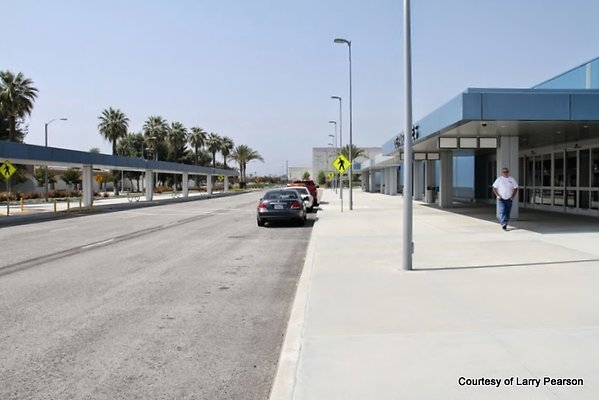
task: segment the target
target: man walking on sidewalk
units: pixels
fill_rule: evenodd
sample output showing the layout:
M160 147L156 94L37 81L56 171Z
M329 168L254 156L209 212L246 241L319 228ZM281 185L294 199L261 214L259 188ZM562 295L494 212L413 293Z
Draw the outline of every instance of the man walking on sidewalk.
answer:
M512 206L512 202L518 191L518 183L513 177L509 176L509 169L505 167L502 170L502 175L498 177L492 185L494 194L496 195L498 203L498 216L503 230L507 230L507 227Z

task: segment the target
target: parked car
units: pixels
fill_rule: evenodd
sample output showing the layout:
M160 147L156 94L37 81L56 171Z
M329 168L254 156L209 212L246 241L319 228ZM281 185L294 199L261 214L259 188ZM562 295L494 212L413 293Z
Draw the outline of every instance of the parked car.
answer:
M303 186L295 185L294 185L286 187L289 189L297 190L300 194L306 206L308 212L312 212L314 207L313 205L314 201L313 197L307 187Z
M317 190L319 186L315 184L313 180L307 179L303 179L305 180L295 180L290 184L287 186L293 186L297 185L304 186L308 189L313 198L313 206L317 206L319 205L317 195Z
M266 222L277 221L294 221L304 226L307 216L307 212L305 204L299 192L290 188L282 188L280 189L272 189L267 191L260 200L257 207L257 226L264 226Z

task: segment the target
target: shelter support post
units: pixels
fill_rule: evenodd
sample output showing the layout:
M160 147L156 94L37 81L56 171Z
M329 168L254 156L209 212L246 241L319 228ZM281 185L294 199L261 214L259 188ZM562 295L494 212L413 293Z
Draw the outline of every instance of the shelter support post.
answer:
M424 184L423 169L423 161L414 161L414 166L413 171L414 177L413 181L414 187L414 200L423 200L424 191L423 182Z
M503 167L508 167L510 176L516 179L516 181L520 182L519 166L518 157L519 150L518 137L516 136L501 136L497 150L497 167L496 176L501 176L501 171ZM510 220L517 220L519 216L518 197L513 200L510 216ZM493 182L489 182L490 186Z
M92 165L82 165L82 177L81 175L82 182L82 193L83 207L87 208L91 207L93 199L93 169Z
M440 208L446 208L451 207L453 200L453 153L449 151L440 153L440 170L439 205Z
M428 160L423 163L425 163L425 172L424 170L425 178L425 185L426 191L425 202L431 204L436 202L436 191L435 168L435 160Z
M145 171L145 197L147 201L152 201L153 199L154 187L154 174L152 170L149 169Z
M187 172L183 172L182 175L182 196L185 198L187 198L189 194L189 173Z
M211 175L207 175L207 180L206 178L207 186L207 194L210 195L213 193L213 187L212 182L213 176Z

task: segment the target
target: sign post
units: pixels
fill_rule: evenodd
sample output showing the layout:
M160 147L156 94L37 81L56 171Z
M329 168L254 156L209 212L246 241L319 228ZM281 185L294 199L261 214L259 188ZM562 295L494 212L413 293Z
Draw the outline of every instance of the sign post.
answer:
M4 177L6 181L7 193L7 216L11 215L10 214L10 205L9 207L10 199L10 177L16 172L16 168L7 160L0 166L0 174Z
M333 160L332 164L333 168L339 172L341 185L342 185L343 181L342 177L345 172L346 171L351 167L351 163L350 162L343 154L339 154L338 157ZM341 193L340 197L341 203L341 212L343 212L343 197L342 186L341 188Z

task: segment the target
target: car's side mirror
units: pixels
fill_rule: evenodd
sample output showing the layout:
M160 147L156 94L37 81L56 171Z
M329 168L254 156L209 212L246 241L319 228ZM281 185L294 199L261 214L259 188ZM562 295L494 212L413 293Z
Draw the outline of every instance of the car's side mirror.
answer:
M259 201L262 201L264 199L261 197L260 196Z

